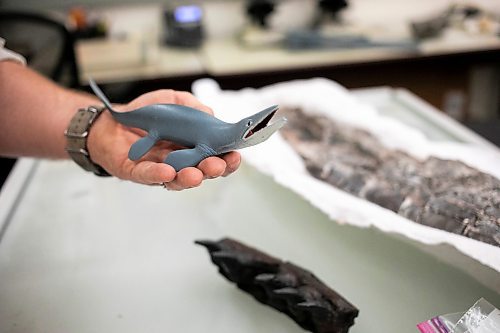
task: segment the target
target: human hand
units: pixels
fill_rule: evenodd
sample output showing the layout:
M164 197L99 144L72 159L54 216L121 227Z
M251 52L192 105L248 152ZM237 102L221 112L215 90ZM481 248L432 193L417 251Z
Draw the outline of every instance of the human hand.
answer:
M109 112L103 112L94 124L89 134L87 145L92 160L101 166L112 175L122 179L149 185L162 184L169 190L180 190L199 186L204 179L216 178L220 176L227 176L236 170L239 166L241 158L239 152L231 152L219 157L214 156L205 159L199 163L197 167L189 167L176 172L173 167L162 162L167 154L182 147L167 141L160 141L143 157L135 162L128 158L128 152L132 144L147 133L139 129L127 127L115 121ZM180 92L172 90L159 90L142 95L126 105L117 106L116 110L125 112L147 105L161 103L170 103L184 105L195 108L213 115L212 110L198 101L193 95L187 92Z

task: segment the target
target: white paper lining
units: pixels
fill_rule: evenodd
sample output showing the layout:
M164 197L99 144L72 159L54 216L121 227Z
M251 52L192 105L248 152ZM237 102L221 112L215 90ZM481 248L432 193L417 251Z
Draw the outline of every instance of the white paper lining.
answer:
M375 135L384 145L405 151L418 158L424 158L431 156L458 160L500 179L500 153L497 149L472 144L449 142L431 142L421 132L394 119L378 114L377 110L360 102L343 87L334 82L324 79L300 80L278 84L260 89L245 89L238 91L222 91L216 82L206 79L196 81L193 87L194 94L203 102L214 109L217 117L228 122L234 122L274 104L291 107L300 107L307 112L323 114L333 119L365 129ZM311 176L305 168L302 160L280 135L273 135L266 143L241 150L244 160L254 166L260 171L273 177L276 182L294 191L339 223L345 223L361 227L373 226L385 232L403 235L412 240L425 244L450 244L462 253L495 270L500 273L500 248L465 237L419 224L405 218L389 210L340 190Z

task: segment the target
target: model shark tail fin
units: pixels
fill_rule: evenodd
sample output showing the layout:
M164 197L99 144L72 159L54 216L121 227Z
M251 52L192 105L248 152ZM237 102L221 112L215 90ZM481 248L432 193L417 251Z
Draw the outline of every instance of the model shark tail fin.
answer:
M108 99L92 78L89 78L89 82L90 86L94 93L103 103L110 112L114 113L116 112L113 108L109 100Z

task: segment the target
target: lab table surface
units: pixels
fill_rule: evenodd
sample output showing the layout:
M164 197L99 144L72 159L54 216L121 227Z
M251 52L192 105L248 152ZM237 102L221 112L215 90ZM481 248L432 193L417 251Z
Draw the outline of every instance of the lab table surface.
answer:
M22 159L3 188L0 198L0 222L2 233L0 244L0 332L74 332L78 333L105 332L274 332L304 332L295 323L280 313L260 304L220 276L203 248L193 245L194 239L214 239L232 237L310 270L360 309L360 314L350 332L414 332L416 324L439 314L464 311L482 296L498 306L500 295L457 268L444 263L430 254L423 252L408 241L378 231L337 224L299 196L284 188L246 164L230 177L209 181L199 188L181 192L171 192L158 187L143 186L110 178L100 178L83 172L73 163ZM471 140L482 140L464 129L462 135L452 128L444 129L437 120L414 115L415 110L397 102L389 102L395 95L391 89L359 91L359 97L384 109L384 113L421 127L433 120L434 125L427 127L427 135L438 140L469 136Z

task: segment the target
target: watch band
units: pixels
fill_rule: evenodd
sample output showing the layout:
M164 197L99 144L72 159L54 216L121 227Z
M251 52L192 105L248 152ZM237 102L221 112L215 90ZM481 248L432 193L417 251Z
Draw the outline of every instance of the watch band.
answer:
M90 128L94 122L105 109L104 107L89 106L78 110L71 120L69 125L64 134L65 134L67 140L66 145L66 150L71 158L80 166L85 170L93 173L98 176L111 176L102 167L96 164L91 159L87 147L87 140Z

